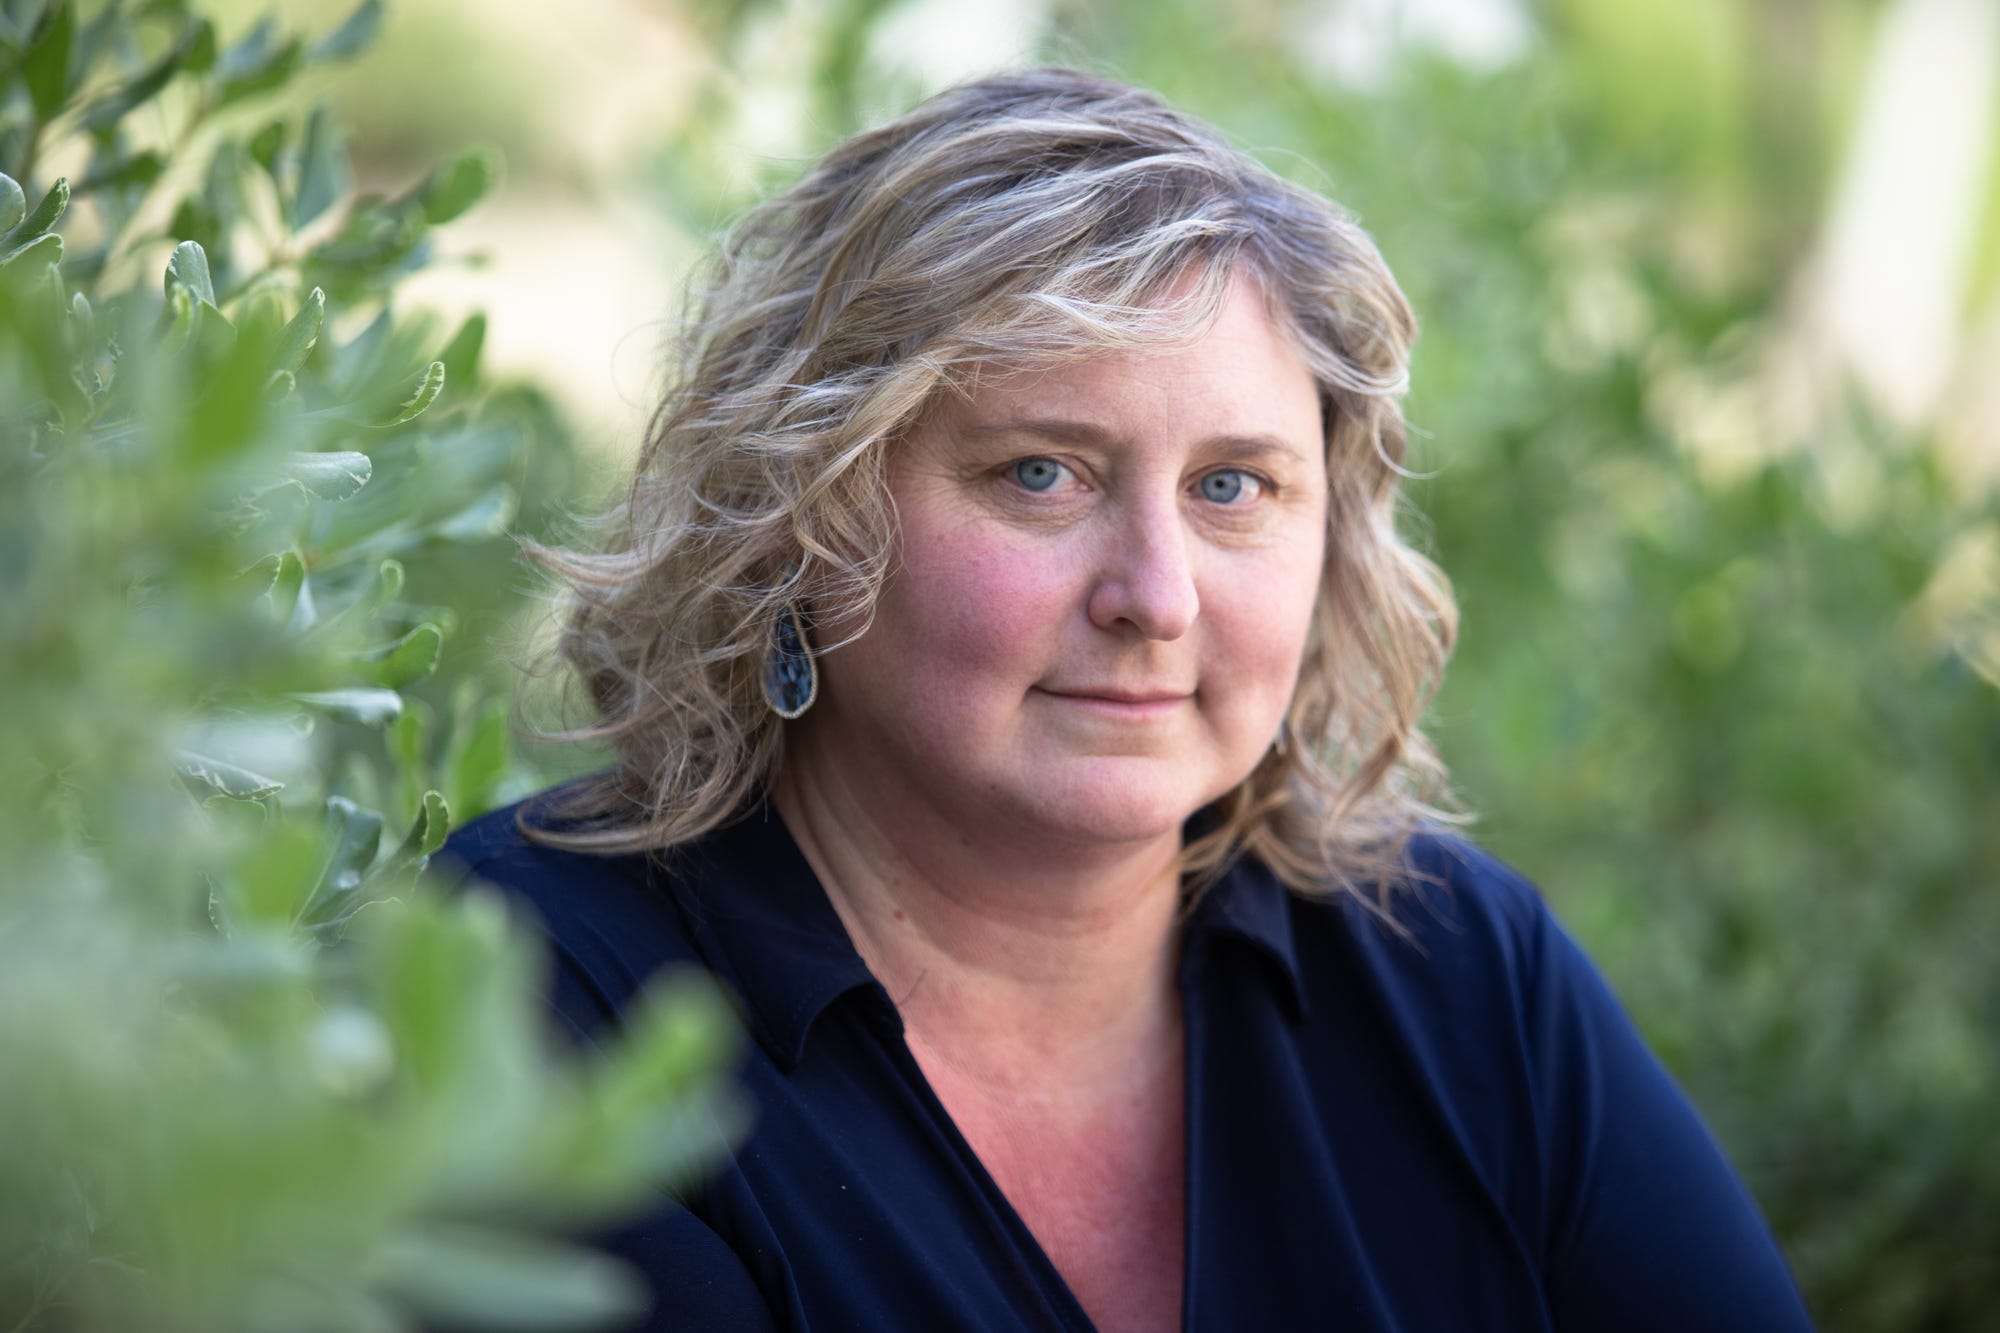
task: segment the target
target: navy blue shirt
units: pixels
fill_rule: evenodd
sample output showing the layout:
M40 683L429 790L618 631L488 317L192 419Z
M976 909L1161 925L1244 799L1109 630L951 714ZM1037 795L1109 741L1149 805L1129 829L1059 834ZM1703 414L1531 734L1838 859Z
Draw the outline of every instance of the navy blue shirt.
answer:
M1690 1105L1638 1037L1602 979L1526 881L1465 842L1424 836L1408 852L1416 875L1395 901L1403 940L1346 897L1312 901L1289 892L1259 862L1239 862L1198 902L1183 930L1179 968L1186 1037L1186 1224L1182 1327L1187 1330L1619 1330L1623 1333L1785 1333L1810 1327L1790 1274L1759 1215ZM908 1050L894 1003L871 975L782 821L764 809L666 857L581 855L527 842L504 809L455 832L444 853L531 910L555 951L551 1006L582 1043L610 1035L656 970L693 961L713 971L739 998L754 1041L740 1079L756 1107L755 1126L730 1163L678 1207L668 1203L608 1242L647 1273L658 1303L651 1329L1083 1332L1091 1323L1063 1279L955 1127Z

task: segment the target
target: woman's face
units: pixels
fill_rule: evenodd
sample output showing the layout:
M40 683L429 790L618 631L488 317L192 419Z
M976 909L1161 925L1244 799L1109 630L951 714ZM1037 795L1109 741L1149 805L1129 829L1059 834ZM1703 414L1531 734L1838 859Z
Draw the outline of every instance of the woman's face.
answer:
M852 788L897 809L932 813L977 839L1013 833L1068 842L1123 842L1175 836L1186 817L1245 778L1272 743L1292 694L1320 586L1329 490L1316 383L1268 320L1258 288L1239 275L1207 335L1186 348L1113 353L1049 371L986 375L967 398L947 402L901 445L890 472L900 529L899 560L865 635L821 659L821 695L799 740L825 749Z

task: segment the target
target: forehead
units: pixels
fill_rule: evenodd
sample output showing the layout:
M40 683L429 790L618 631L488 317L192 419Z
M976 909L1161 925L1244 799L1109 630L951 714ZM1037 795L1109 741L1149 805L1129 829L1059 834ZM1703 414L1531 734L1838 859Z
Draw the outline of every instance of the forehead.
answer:
M1016 419L1067 421L1109 435L1191 433L1271 437L1316 454L1324 446L1319 386L1289 340L1271 318L1257 284L1240 276L1230 279L1214 318L1185 340L1171 345L1117 348L1052 365L995 364L983 368L963 389L938 405L941 414L964 426L985 427Z

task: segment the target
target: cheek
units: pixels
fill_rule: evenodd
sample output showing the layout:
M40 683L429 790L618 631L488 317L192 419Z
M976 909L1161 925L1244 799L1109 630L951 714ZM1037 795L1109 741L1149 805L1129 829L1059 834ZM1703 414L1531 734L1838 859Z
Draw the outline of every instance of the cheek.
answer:
M1322 570L1314 548L1307 546L1296 558L1257 563L1257 567L1240 571L1225 594L1203 607L1218 631L1211 646L1216 658L1213 665L1234 687L1247 726L1274 728L1291 698L1320 595Z
M999 541L973 524L907 531L907 553L885 595L878 625L893 628L894 651L903 656L903 668L923 674L927 692L950 694L966 705L963 696L981 682L1009 683L1025 691L1045 670L1051 638L1060 631L1068 596L1057 565L1031 543Z

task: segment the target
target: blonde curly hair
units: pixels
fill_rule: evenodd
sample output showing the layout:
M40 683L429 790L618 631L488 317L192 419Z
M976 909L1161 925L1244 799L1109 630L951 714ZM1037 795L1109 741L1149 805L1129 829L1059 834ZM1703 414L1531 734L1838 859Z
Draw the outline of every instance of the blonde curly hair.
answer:
M1074 70L1042 69L989 77L940 93L897 121L851 138L732 229L693 284L677 374L654 418L628 494L607 516L598 554L530 546L573 599L557 650L589 692L597 721L561 735L613 743L615 770L561 794L558 824L521 826L546 843L606 853L668 848L712 831L766 790L783 756L784 724L765 703L760 681L776 618L788 603L812 608L814 622L864 626L890 569L895 527L885 479L889 453L939 395L964 387L981 366L1054 364L1116 349L1187 342L1214 318L1233 272L1249 274L1321 390L1331 495L1324 586L1282 737L1246 779L1211 807L1181 861L1195 889L1239 853L1257 855L1296 891L1318 894L1375 884L1384 910L1403 841L1442 793L1443 770L1418 726L1455 638L1456 610L1441 572L1400 538L1394 522L1406 440L1401 407L1415 318L1370 238L1334 204L1270 174L1204 124L1144 92Z

